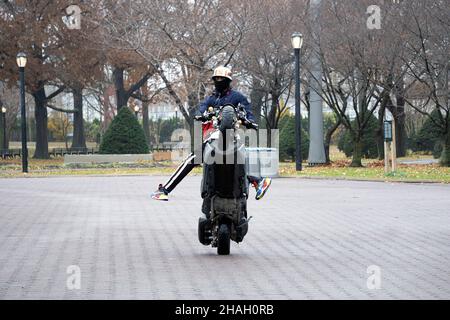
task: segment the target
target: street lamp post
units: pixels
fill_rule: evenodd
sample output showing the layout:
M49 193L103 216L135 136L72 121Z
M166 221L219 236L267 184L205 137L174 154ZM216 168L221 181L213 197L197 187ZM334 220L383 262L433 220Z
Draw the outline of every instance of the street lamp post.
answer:
M134 108L136 119L138 119L139 106L135 106Z
M297 32L292 35L291 39L292 45L294 49L295 59L295 119L296 151L296 171L302 171L302 163L301 140L301 119L300 96L300 50L302 46L303 42L303 35Z
M4 107L3 106L1 110L2 112L3 133L3 143L2 147L5 151L7 149L7 145L6 128L6 108Z
M28 173L28 161L27 138L26 119L25 96L25 67L27 62L27 58L25 53L21 52L17 54L16 61L19 68L20 84L20 99L21 115L22 147L22 169L24 173Z

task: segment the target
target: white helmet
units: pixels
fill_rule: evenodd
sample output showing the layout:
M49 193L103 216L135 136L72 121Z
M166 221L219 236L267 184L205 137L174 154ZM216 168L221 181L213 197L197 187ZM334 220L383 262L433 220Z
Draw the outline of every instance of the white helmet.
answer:
M213 79L216 77L222 77L226 78L230 80L232 80L232 73L230 69L226 67L222 66L218 66L220 67L215 68L212 78Z

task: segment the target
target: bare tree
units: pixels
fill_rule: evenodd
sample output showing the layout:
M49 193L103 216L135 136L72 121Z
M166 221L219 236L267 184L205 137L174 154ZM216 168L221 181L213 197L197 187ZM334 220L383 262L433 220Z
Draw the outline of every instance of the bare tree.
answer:
M0 71L3 76L10 81L17 81L17 67L15 63L15 57L18 51L25 51L28 56L26 83L27 91L33 96L35 104L36 142L35 158L49 158L48 147L47 108L50 101L66 89L57 78L61 71L61 57L64 57L64 45L63 30L67 29L62 19L65 14L64 10L71 2L61 0L52 2L46 1L20 1L8 2L0 8L0 28L2 32L2 54L5 58L3 66ZM57 86L53 92L48 93L45 88L49 85Z
M449 85L450 63L450 44L449 40L450 26L450 8L447 1L436 1L432 3L425 3L417 0L408 3L408 16L410 20L408 26L412 39L405 45L410 54L405 57L410 84L409 89L406 93L406 103L421 114L427 116L434 124L441 137L442 150L440 162L442 166L450 166L450 96ZM418 57L413 62L410 57Z
M121 39L127 46L135 49L157 72L165 86L168 93L172 97L188 124L192 125L192 120L199 102L203 99L207 91L211 70L218 64L228 65L241 41L246 26L247 4L234 1L209 1L205 0L191 1L156 1L142 0L133 2L133 12L138 12L143 16L139 21L134 19L136 35L133 39ZM188 109L184 108L184 101L188 101ZM165 46L155 46L155 43L163 43Z
M249 2L252 12L250 29L246 33L236 56L236 63L251 89L251 96L257 118L261 115L267 129L277 129L281 115L287 110L288 105L282 101L288 101L293 81L293 51L290 40L294 31L302 31L304 18L306 13L307 1L296 1L286 0L264 1L253 0Z
M128 102L130 98L139 96L139 91L155 73L156 69L146 62L135 50L139 45L139 38L141 35L141 24L145 18L142 12L136 11L134 2L128 1L120 1L106 0L98 2L91 2L87 4L87 12L84 18L92 27L84 31L85 38L88 44L105 54L105 62L109 67L107 71L115 87L116 103L117 109L127 106ZM133 73L133 79L129 76ZM153 45L158 42L154 41Z
M323 79L314 79L313 74L308 69L310 81L319 81L324 89L319 93L323 98L325 102L335 113L338 119L351 135L353 143L353 154L351 166L357 167L361 166L363 136L367 133L369 124L376 111L387 104L391 92L403 79L404 73L400 72L400 57L398 49L401 39L393 37L383 29L374 31L367 28L365 12L368 6L373 4L369 1L348 0L343 2L331 1L325 2L322 8L321 30L318 36L312 37L320 51L323 73Z
M9 138L12 130L16 121L19 110L19 104L17 92L18 89L14 86L9 86L4 82L0 81L0 110L2 107L6 108L6 113L5 115L6 123L3 123L3 117L0 117L0 128L3 128L3 126L6 126L6 137L3 137L3 130L1 130L0 135L0 141L5 141L2 139L7 139L5 144L8 148L9 142ZM0 148L4 148L1 144Z

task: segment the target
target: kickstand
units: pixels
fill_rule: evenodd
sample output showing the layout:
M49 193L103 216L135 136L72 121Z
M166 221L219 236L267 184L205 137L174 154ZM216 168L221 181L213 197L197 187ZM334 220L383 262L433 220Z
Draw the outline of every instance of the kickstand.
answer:
M240 227L249 223L249 222L253 217L254 216L250 216L247 220L246 218L246 222L245 220L242 224L237 225Z

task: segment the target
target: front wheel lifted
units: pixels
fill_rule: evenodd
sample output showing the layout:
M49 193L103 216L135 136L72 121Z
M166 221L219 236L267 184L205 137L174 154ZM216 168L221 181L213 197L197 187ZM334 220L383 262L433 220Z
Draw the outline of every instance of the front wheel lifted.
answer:
M233 127L234 120L235 114L234 108L232 106L226 105L222 110L222 119L219 126L219 130L223 132L228 129L232 129Z
M224 223L220 225L218 232L218 244L217 251L218 255L229 255L230 251L230 229L228 225Z

